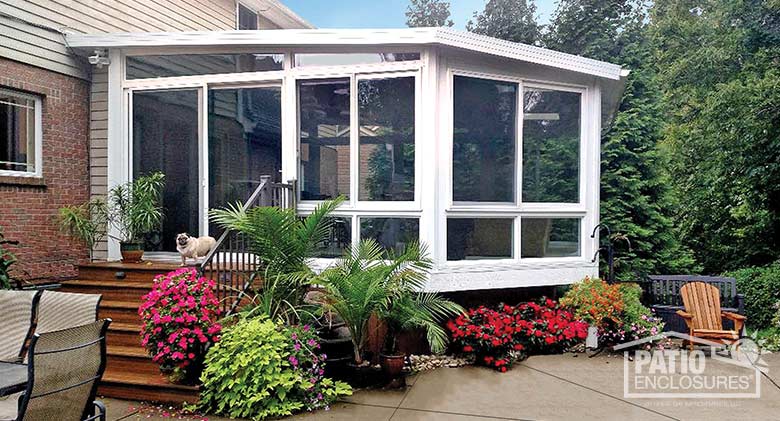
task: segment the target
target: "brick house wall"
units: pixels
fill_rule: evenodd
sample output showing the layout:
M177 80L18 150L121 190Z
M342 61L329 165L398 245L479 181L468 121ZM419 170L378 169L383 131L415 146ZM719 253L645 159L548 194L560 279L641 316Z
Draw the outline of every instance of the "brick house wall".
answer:
M7 239L18 240L22 244L12 248L19 261L13 274L20 278L30 281L76 276L76 264L88 261L87 249L83 244L61 233L58 228L56 217L59 207L82 203L89 199L89 152L88 144L89 122L89 81L83 80L0 57L0 87L22 91L40 96L42 100L42 117L43 177L28 179L16 177L0 177L0 223Z

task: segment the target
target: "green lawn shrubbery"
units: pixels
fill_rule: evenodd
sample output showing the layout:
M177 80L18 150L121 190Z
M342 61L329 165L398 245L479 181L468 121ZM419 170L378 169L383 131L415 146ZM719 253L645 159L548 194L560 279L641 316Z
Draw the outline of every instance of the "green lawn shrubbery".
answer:
M780 260L768 266L745 268L724 274L737 279L737 291L745 296L745 311L748 318L747 323L754 328L766 328L772 326L772 320L777 310L775 306L780 300Z

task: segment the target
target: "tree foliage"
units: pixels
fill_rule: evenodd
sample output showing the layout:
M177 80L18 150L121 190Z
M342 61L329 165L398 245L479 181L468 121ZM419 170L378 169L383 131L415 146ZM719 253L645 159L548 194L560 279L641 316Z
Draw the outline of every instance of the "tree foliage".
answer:
M541 36L541 28L536 19L536 6L533 0L488 0L483 11L479 13L475 13L472 20L467 23L466 27L468 31L510 41L534 45L539 44Z
M780 256L780 1L739 0L701 1L665 0L657 3L652 16L652 33L659 83L662 88L668 119L663 141L668 163L669 179L680 201L677 222L681 237L693 250L708 273L747 266L767 264Z
M745 266L764 265L780 258L780 0L659 0L649 4L641 0L560 0L549 24L544 28L536 22L534 2L506 0L488 0L483 11L466 25L469 31L513 41L522 42L622 65L631 71L617 114L602 135L601 219L632 245L630 250L618 247L617 276L626 279L642 273L702 271L712 274Z
M409 5L405 14L407 18L406 23L408 27L450 27L454 25L453 21L450 18L450 4L448 1L436 0L411 0Z

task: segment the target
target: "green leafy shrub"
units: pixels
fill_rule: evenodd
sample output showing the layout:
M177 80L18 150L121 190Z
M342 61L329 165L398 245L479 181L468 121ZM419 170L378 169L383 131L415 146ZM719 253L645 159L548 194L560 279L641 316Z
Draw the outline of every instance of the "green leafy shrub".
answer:
M6 240L3 234L2 227L0 227L0 289L11 289L13 279L10 274L12 265L14 265L17 261L16 256L9 250L4 247L6 245L15 245L19 243L11 240Z
M323 366L326 356L318 352L319 344L313 330L308 327L290 327L271 321L266 316L240 320L234 325L224 329L221 340L209 350L205 360L206 367L201 377L203 384L200 399L200 409L235 418L247 418L255 420L286 416L302 411L325 408L339 396L352 394L349 385L324 377Z
M754 328L765 328L771 326L773 317L776 311L774 306L780 299L780 261L767 266L746 268L724 274L737 279L737 291L744 295L745 311L748 318L747 323Z

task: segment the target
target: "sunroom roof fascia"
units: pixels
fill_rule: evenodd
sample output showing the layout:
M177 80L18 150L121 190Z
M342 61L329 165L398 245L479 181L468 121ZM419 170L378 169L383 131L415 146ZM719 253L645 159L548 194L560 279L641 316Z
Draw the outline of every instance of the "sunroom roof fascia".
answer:
M381 46L425 45L442 45L576 72L613 80L620 80L622 68L618 65L524 44L511 42L473 33L446 28L405 28L401 29L293 29L273 30L145 33L75 34L68 34L66 38L69 46L76 49L161 47L270 46L279 47L372 45Z

